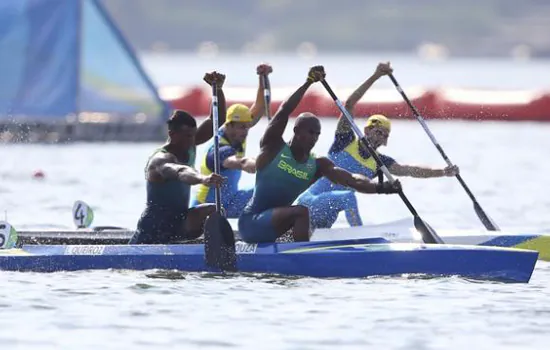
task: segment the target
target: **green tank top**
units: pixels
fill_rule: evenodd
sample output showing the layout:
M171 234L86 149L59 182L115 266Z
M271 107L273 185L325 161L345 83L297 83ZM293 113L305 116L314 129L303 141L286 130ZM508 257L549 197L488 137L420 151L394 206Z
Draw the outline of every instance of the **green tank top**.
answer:
M275 158L264 168L256 173L256 181L253 195L250 201L244 209L244 213L259 213L272 208L291 205L300 194L308 188L314 178L317 170L316 158L311 154L306 162L300 163L295 160L289 147L286 142Z
M173 180L158 182L152 182L147 180L147 206L150 208L156 208L169 211L175 213L183 213L188 209L191 189L190 185L178 180ZM184 164L193 167L195 163L196 149L194 146L189 152L188 161ZM168 153L164 148L159 148L151 156L147 162L146 171L149 163L152 157L159 152Z

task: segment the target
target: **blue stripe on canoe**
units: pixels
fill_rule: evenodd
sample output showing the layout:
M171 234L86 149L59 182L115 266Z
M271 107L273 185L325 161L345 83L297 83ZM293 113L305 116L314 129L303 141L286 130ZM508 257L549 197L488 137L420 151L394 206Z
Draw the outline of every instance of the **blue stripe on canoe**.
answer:
M176 254L187 254L191 255L204 253L204 244L180 244L176 245L25 245L21 248L30 255L98 255L125 254L148 255L163 254L167 255ZM346 245L387 244L391 242L383 238L362 238L358 239L329 241L274 243L248 244L242 242L236 242L237 252L263 254L270 254L298 249L327 248Z
M242 272L269 273L318 277L359 278L364 277L409 274L423 274L443 276L456 275L473 278L522 282L528 282L535 266L538 254L534 251L495 247L409 244L368 244L369 240L344 240L335 245L331 242L322 242L279 244L262 244L263 248L240 243L241 248L251 250L239 255L238 268ZM80 246L29 246L29 250L42 251L42 255L21 256L17 254L9 255L0 255L0 270L48 272L99 269L125 269L136 270L163 269L195 272L214 271L204 264L204 244L190 244L188 245L129 245L107 246L98 245ZM277 254L277 245L284 249L288 246L301 247L310 247L308 252L299 253ZM363 242L356 245L356 250L348 250L346 245L354 242Z

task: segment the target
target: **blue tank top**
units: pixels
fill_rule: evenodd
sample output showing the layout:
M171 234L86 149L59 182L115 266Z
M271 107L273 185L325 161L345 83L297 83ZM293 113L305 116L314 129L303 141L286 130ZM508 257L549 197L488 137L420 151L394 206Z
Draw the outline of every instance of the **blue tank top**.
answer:
M378 167L376 161L365 149L359 147L359 143L355 137L347 135L337 135L334 142L329 151L328 157L335 165L352 173L362 174L370 179L376 178ZM353 190L348 187L332 183L331 181L323 177L310 187L309 193L316 195L329 191L344 190ZM385 155L379 154L382 161L388 167L395 163L394 159Z
M150 208L154 208L169 211L173 213L183 213L188 209L190 196L191 186L190 185L178 180L172 180L157 182L147 181L146 189L147 193L147 206ZM194 146L189 152L188 160L184 165L194 166L195 161L196 149ZM163 147L154 152L147 162L147 169L150 159L159 152L168 153Z
M221 197L224 202L234 196L238 189L239 182L243 171L239 169L226 169L220 164L220 174L227 179L225 183L221 188ZM220 142L220 163L222 163L230 156L235 155L238 157L244 157L246 150L246 141L236 147L228 141L223 130L219 130ZM215 190L211 186L199 185L194 203L215 203ZM204 157L200 169L201 174L205 175L209 175L213 173L213 155L214 143L212 140Z
M300 194L308 188L315 176L317 169L317 165L315 157L311 154L306 162L300 163L295 160L292 154L290 147L285 143L277 155L267 166L256 173L255 186L252 198L244 209L243 213L259 213L272 208L291 205Z

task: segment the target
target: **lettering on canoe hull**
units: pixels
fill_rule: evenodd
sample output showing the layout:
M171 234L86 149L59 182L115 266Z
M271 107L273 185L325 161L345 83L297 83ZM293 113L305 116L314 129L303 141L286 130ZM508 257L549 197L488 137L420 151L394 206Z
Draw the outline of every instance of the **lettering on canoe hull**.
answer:
M105 249L105 245L82 245L80 246L67 246L65 251L65 255L102 255Z
M257 244L252 244L239 241L235 243L235 249L237 254L253 254L255 253L257 248Z

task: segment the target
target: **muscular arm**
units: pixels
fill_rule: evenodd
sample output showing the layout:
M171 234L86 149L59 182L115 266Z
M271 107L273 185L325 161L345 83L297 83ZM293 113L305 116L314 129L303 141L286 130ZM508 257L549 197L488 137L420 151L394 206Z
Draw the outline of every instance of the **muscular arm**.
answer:
M254 173L255 171L255 159L247 157L240 157L240 158L235 155L233 155L224 160L223 165L224 168L229 169L237 169L245 171L250 173Z
M210 140L213 136L213 113L211 107L211 112L209 117L200 124L197 130L195 141L195 145L200 145ZM226 102L224 93L222 88L217 89L218 103L218 125L220 126L225 123L226 113Z
M270 122L260 142L260 148L278 146L283 142L283 135L291 113L293 112L303 97L308 88L313 84L310 82L306 82L296 90L280 107Z
M221 170L228 169L237 169L245 171L251 173L255 173L255 159L247 157L238 157L235 149L227 145L225 145L219 148L219 154L221 165ZM206 165L212 172L214 168L214 151L211 147L206 155Z
M426 167L406 165L402 165L397 163L393 163L388 169L391 174L398 176L407 176L415 178L423 178L442 177L446 175L443 169L434 169Z
M353 92L348 98L345 103L345 107L353 116L353 111L355 106L359 100L363 97L367 90L378 80L380 76L375 73L370 77ZM352 132L351 127L344 115L341 114L339 118L336 130L336 134L343 134L347 133Z
M308 81L300 87L284 102L271 120L260 141L260 152L256 159L256 170L261 170L270 163L284 144L283 135L290 115L297 106L312 83Z
M341 168L335 166L333 162L326 158L317 158L318 172L318 177L324 176L334 183L352 188L363 193L378 193L377 184L372 182L365 176L351 173Z
M193 185L202 183L204 176L199 173L193 168L182 164L178 164L176 159L173 155L164 153L164 154L155 155L148 165L148 177L159 177L164 180L178 180Z
M264 86L262 77L260 74L259 78L259 82L256 99L250 110L252 115L252 119L251 126L255 126L258 123L264 112L265 106L265 101L263 92Z

